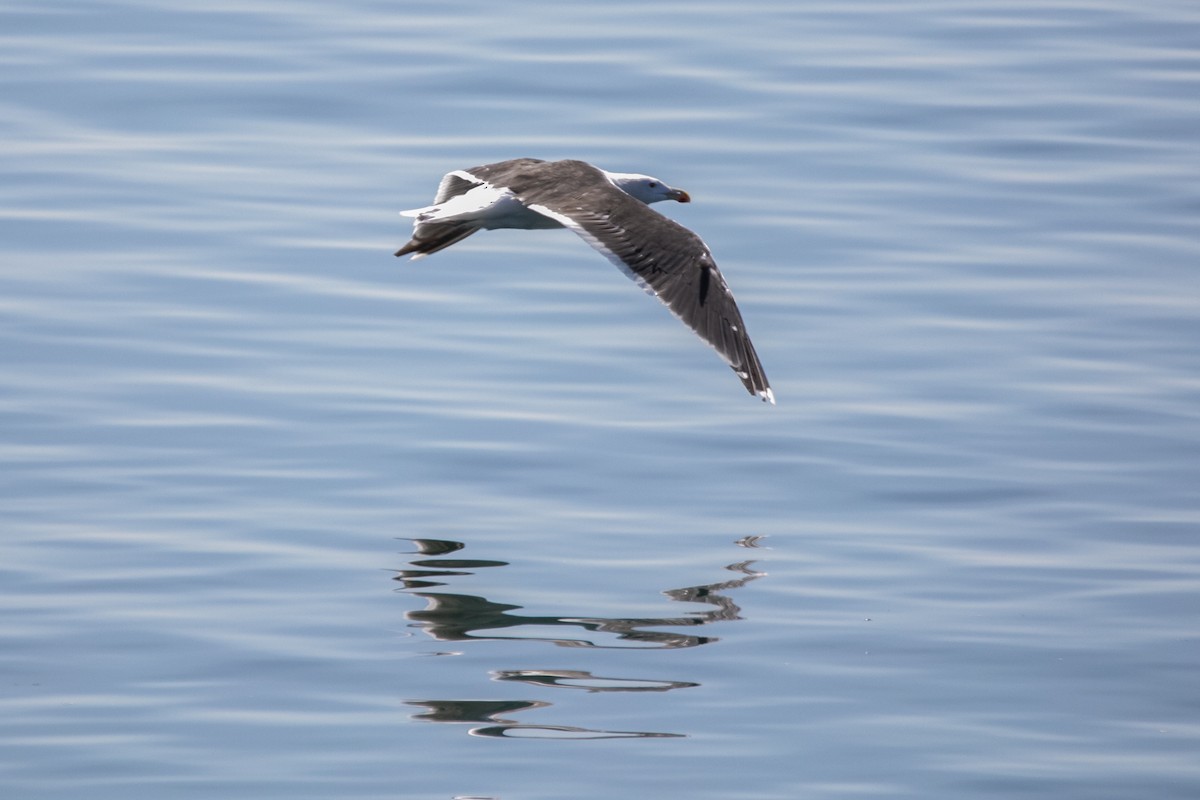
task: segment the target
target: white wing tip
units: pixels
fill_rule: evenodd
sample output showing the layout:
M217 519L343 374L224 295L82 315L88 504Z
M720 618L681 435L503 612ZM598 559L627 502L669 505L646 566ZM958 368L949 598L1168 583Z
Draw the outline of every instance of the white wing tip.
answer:
M776 405L775 397L773 391L769 386L763 390L757 393L761 397L764 402L768 402L772 405Z

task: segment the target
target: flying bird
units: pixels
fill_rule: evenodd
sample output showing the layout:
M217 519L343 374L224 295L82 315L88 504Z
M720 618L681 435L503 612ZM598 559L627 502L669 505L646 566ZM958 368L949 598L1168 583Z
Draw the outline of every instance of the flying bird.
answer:
M690 195L651 176L632 173L611 173L579 160L544 161L527 157L448 172L441 180L433 204L399 213L414 219L412 239L394 254L419 259L459 242L479 230L504 228L527 229L568 228L606 257L709 344L736 373L750 393L774 405L775 399L734 299L706 244L693 232L650 208L649 204L665 200L690 203Z

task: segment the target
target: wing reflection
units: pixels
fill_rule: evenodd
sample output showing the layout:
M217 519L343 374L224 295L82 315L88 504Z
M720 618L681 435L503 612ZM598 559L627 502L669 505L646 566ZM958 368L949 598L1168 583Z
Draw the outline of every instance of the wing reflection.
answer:
M675 601L713 605L711 611L693 611L680 616L613 618L578 616L523 615L515 613L521 606L493 601L481 596L454 593L415 591L445 585L445 581L433 580L471 575L473 570L506 566L506 561L456 559L425 559L409 562L418 569L398 569L395 578L410 593L427 601L427 608L406 614L407 618L431 636L442 641L493 640L521 640L549 642L564 647L638 649L668 649L693 647L718 641L713 637L676 631L650 630L656 628L698 627L715 622L739 619L740 609L726 593L741 587L765 574L752 569L752 560L729 565L724 568L743 575L737 579L664 591L664 595ZM609 643L602 643L596 638L532 634L531 629L576 629L609 635ZM437 540L419 540L425 548ZM445 551L461 549L462 543L445 543L459 546Z
M498 738L550 738L591 739L630 738L679 738L680 734L633 731L618 731L591 729L575 726L521 724L501 716L551 705L540 701L413 700L405 704L425 709L422 713L412 715L412 719L431 722L454 723L489 723L471 728L468 733L476 736Z
M625 738L683 738L683 734L623 731L613 731L589 729L572 726L511 725L483 727L472 729L469 733L476 736L503 738L543 738L566 739L602 739Z
M406 704L426 709L422 713L414 714L413 719L433 722L456 723L472 723L515 724L513 720L502 718L501 714L513 714L530 709L548 706L549 703L538 701L484 701L462 700L408 700Z
M541 686L585 690L589 692L662 692L674 689L695 687L701 684L691 682L598 677L587 671L575 670L506 670L493 673L496 680L518 682Z
M407 539L417 548L416 552L423 555L444 555L451 552L455 552L465 547L464 543L449 540L429 539Z

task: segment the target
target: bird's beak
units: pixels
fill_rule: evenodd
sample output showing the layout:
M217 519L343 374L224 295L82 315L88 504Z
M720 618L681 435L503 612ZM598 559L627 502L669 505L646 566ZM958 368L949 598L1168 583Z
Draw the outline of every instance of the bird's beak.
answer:
M668 197L681 203L687 203L691 202L690 196L686 191L679 189L672 189L669 194Z

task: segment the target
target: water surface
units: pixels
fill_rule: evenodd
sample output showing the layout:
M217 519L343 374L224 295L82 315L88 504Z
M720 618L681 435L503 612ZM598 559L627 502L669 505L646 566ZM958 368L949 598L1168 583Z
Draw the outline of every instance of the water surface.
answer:
M705 3L443 3L7 2L0 51L0 475L0 788L17 798L748 798L1194 798L1199 791L1195 616L1200 607L1200 285L1198 279L1200 11L1183 2ZM689 191L696 202L664 210L705 238L733 287L780 404L756 403L709 350L570 232L488 232L415 264L389 255L408 235L396 211L428 202L443 171L521 155L589 160L611 170L649 172Z

